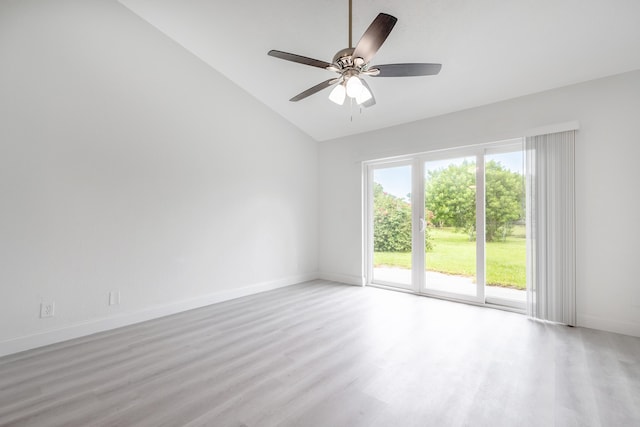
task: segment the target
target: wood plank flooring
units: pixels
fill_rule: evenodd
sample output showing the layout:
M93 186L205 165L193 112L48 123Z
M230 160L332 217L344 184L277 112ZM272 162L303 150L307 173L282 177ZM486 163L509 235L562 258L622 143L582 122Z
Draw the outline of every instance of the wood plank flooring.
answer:
M319 280L223 303L2 358L0 362L0 426L476 426L640 426L640 338L534 322L519 314L459 304L374 288L359 288Z

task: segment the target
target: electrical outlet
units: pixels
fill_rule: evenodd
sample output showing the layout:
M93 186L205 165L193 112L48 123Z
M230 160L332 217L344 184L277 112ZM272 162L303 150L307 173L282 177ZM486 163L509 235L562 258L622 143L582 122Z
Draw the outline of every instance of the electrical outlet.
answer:
M40 312L40 318L42 318L53 317L55 313L55 302L48 302L44 303L41 303Z
M120 303L120 292L118 291L111 291L109 294L109 304L110 306L115 305L119 305Z

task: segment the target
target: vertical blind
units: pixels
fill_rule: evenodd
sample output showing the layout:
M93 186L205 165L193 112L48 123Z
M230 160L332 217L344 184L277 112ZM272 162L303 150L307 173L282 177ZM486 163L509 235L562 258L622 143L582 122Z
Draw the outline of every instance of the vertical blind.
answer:
M574 173L575 131L569 131L525 138L527 201L527 252L527 313L530 317L575 326L576 322L575 241L575 177Z

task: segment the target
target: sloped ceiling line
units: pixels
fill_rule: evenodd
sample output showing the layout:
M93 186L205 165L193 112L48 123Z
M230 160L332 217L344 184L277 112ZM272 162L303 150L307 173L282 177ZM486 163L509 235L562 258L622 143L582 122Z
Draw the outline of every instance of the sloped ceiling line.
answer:
M444 64L440 75L425 77L367 79L378 101L374 107L356 113L351 122L349 105L340 107L327 100L328 91L319 93L297 103L287 101L294 95L332 76L331 72L267 57L269 49L282 50L327 61L347 43L347 0L319 0L312 2L293 0L214 2L206 0L119 0L128 8L214 68L315 139L321 141L378 129L633 70L640 69L640 27L636 22L640 12L640 2L628 0L523 0L516 2L509 0L431 0L409 0L401 2L386 0L354 1L353 33L356 41L379 11L398 17L398 23L376 57L375 63L434 62Z

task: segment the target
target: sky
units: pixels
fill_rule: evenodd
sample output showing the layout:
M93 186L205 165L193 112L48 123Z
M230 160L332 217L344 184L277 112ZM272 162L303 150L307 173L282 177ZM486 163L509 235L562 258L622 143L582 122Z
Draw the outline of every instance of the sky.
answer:
M395 196L403 198L411 192L411 167L408 165L404 166L374 169L374 181L381 184L386 192ZM509 170L523 174L523 153L520 151L514 152L485 155L486 161L495 160L499 162ZM461 158L433 161L428 161L426 167L432 170L446 167L452 163L457 164L461 163L465 158ZM474 157L466 159L474 160Z

